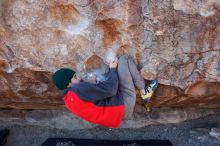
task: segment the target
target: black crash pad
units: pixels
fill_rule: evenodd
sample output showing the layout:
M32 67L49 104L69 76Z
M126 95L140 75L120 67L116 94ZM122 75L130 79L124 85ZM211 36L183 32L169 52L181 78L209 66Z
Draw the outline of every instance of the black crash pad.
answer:
M64 138L49 138L40 146L173 146L171 142L168 140L122 140L124 141L118 140L98 140L86 139L82 139Z

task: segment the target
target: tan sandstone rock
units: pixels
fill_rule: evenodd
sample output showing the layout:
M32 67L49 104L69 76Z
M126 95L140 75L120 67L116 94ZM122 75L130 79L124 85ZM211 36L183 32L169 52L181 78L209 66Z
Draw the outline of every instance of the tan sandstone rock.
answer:
M91 70L96 59L93 58L95 54L106 62L106 53L109 49L115 52L120 52L121 49L132 56L137 64L142 74L146 80L158 79L160 84L150 104L154 107L199 107L220 108L220 102L220 5L219 0L166 0L162 1L128 0L119 1L113 0L97 0L93 1L85 0L55 0L51 1L39 0L35 1L31 0L0 0L0 108L7 108L32 109L40 109L63 108L63 102L59 92L52 83L51 76L59 67L70 67L76 70L80 74L84 72L85 66ZM102 70L107 67L98 61ZM139 98L137 102L142 103Z

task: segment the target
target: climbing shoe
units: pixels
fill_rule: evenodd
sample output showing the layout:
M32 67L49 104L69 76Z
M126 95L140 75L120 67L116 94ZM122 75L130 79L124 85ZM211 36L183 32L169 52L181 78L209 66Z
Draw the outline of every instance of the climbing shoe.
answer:
M142 95L142 99L146 102L149 102L152 96L158 85L158 80L152 80L149 86L146 88L145 89L146 94Z

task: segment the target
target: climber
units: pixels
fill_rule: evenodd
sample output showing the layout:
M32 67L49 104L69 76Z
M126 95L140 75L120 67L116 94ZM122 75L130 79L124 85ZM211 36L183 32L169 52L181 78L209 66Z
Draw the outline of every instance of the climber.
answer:
M67 109L71 112L83 119L90 122L101 125L113 128L119 128L122 118L127 119L131 119L133 116L134 107L136 102L136 96L135 87L138 88L144 100L148 101L151 97L158 84L157 80L153 80L150 85L146 87L145 82L143 78L140 74L137 68L132 59L129 55L123 55L117 59L116 59L110 63L108 73L106 74L107 80L102 82L97 82L95 76L91 77L88 81L84 81L78 77L74 70L67 68L62 68L57 71L53 74L53 81L57 88L62 89L61 93L64 98L64 102Z

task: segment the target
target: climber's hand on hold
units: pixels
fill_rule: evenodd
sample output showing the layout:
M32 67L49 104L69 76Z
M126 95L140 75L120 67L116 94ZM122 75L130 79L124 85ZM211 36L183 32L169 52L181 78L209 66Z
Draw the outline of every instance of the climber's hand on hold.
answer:
M115 60L110 63L109 67L112 68L116 68L118 63L118 59L116 58Z
M95 75L90 75L88 78L88 80L89 82L94 84L97 83L97 79Z

